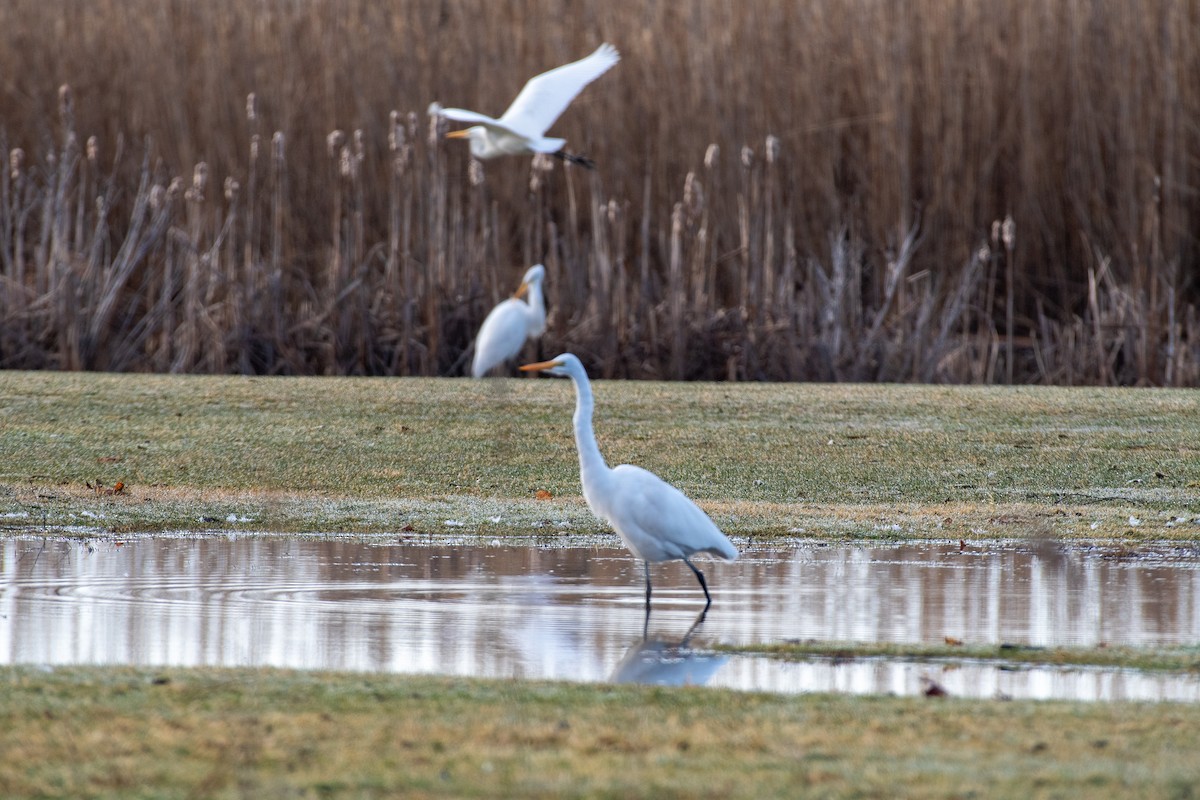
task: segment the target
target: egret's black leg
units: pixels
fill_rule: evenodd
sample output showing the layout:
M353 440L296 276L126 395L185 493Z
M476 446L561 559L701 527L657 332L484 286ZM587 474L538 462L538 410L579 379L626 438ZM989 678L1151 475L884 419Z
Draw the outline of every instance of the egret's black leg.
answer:
M650 607L652 590L651 587L651 580L648 560L643 562L646 585L645 599L647 614L648 615Z
M591 159L583 155L570 153L565 150L560 150L551 154L561 160L568 161L589 170L595 170L595 162Z
M698 615L679 644L679 647L686 647L690 639L695 631L705 620L708 609L707 605Z
M700 570L695 567L689 559L683 558L684 563L691 569L696 576L704 592L706 599L705 612L711 605L711 599L704 575Z

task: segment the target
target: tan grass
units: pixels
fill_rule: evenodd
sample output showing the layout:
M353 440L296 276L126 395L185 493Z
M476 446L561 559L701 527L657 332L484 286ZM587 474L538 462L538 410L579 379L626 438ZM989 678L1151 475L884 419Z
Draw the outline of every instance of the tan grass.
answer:
M787 696L690 687L598 686L411 676L253 670L7 667L0 671L0 744L13 768L0 772L0 791L7 797L311 797L780 797L806 793L830 797L1081 796L1102 798L1185 796L1198 777L1194 754L1200 711L1195 705L1164 703L1079 703L811 695Z
M970 6L935 0L894 5L867 0L644 3L585 0L565 11L559 3L349 2L99 0L82 7L64 0L12 0L0 7L0 146L10 158L0 189L0 366L257 373L438 374L455 364L485 313L530 262L546 262L551 318L543 350L575 349L604 376L1200 385L1197 155L1200 150L1200 7L1175 0L1090 4L1005 2ZM581 96L555 128L601 165L595 174L519 159L472 168L465 150L440 143L424 111L431 99L498 113L528 76L590 51L602 39L618 44L623 62Z

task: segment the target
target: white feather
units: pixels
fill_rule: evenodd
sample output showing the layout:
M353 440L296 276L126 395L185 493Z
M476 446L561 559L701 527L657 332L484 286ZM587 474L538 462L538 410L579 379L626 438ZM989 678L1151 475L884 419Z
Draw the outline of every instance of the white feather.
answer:
M526 371L534 370L572 378L576 392L576 408L573 420L584 496L592 511L609 523L634 555L648 563L682 559L694 570L708 598L708 591L701 573L687 560L697 553L707 553L729 560L737 560L738 552L729 540L700 508L678 489L647 470L630 464L608 468L596 443L592 421L594 401L590 383L582 364L576 356L566 353L548 361L521 367ZM647 605L650 597L649 574L647 570Z
M546 315L542 285L545 273L544 266L539 264L532 267L525 273L518 294L524 289L528 294L528 301L513 297L498 304L486 317L476 338L471 374L479 379L496 367L516 357L527 339L541 335L545 331Z
M613 45L605 43L589 56L543 73L530 79L506 111L498 118L461 108L444 108L432 103L429 111L451 120L472 124L465 132L470 141L471 154L483 160L505 155L559 152L565 145L565 140L544 135L582 89L617 63L620 57Z

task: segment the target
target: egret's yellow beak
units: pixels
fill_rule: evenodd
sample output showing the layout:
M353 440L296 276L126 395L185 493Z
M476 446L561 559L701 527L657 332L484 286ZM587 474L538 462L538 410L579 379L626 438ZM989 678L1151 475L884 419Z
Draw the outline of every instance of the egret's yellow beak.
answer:
M513 294L513 298L519 299L525 296L528 290L529 285L527 282L523 282L519 287Z
M524 372L541 371L562 365L561 361L552 360L541 362L528 364L520 366L519 370Z
M449 131L445 134L445 138L450 139L466 139L470 137L467 129L462 129L460 130Z

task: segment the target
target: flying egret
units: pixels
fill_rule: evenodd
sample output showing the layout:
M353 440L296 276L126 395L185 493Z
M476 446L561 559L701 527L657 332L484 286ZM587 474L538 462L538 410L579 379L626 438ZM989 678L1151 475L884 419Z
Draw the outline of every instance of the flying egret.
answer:
M681 559L695 574L706 597L705 611L712 603L704 575L690 560L691 555L705 552L729 560L736 560L739 554L729 540L700 508L676 488L645 469L630 465L608 467L597 445L592 424L593 396L589 380L582 364L574 354L565 353L551 360L520 366L521 371L542 371L552 375L570 377L574 383L577 401L573 419L584 496L592 512L611 524L627 548L643 562L646 581L646 605L649 609L651 593L650 563Z
M473 377L480 378L497 366L517 356L527 339L540 336L546 329L546 312L542 288L545 271L544 265L539 264L532 267L525 273L520 286L513 296L497 305L486 317L477 336L471 372ZM528 302L520 298L528 294Z
M544 137L545 133L583 88L619 62L619 54L612 45L605 43L589 56L541 74L529 80L513 102L500 118L496 119L470 110L455 108L434 109L435 113L455 121L472 123L472 127L447 133L447 138L468 138L473 157L483 160L505 155L546 153L590 169L595 167L589 158L564 151L565 139Z

